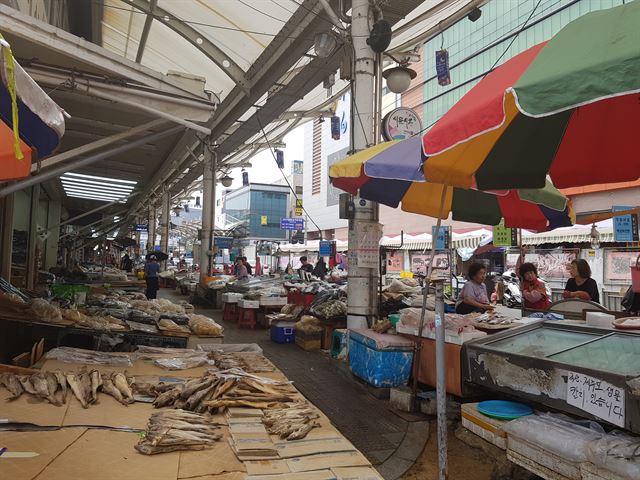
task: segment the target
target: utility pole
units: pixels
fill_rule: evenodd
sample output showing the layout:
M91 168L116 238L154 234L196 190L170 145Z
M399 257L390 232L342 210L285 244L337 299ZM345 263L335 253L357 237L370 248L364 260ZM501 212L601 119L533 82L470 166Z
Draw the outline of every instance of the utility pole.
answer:
M156 217L157 213L156 210L155 205L150 205L149 209L148 218L148 236L146 248L148 254L149 253L155 250L156 226Z
M168 255L169 236L170 226L170 210L171 198L170 194L167 190L162 197L162 201L161 242L161 251ZM166 269L166 260L164 263L164 269Z
M378 259L377 247L373 255L366 255L365 245L379 244L380 230L378 220L378 204L366 200L354 197L355 211L354 219L349 221L349 254L348 311L347 316L349 328L366 328L376 315L377 307L378 260L371 261L371 257ZM370 4L369 0L352 0L352 18L351 31L355 57L354 80L352 84L352 95L351 126L353 133L353 151L360 151L375 143L374 134L373 94L375 87L375 54L368 44Z
M202 220L202 233L199 265L200 263L200 282L204 284L204 278L210 275L211 271L211 258L209 254L212 250L213 240L213 232L215 225L215 185L216 181L215 174L217 161L215 152L212 152L207 145L204 145L204 152L203 167L204 165L203 178Z

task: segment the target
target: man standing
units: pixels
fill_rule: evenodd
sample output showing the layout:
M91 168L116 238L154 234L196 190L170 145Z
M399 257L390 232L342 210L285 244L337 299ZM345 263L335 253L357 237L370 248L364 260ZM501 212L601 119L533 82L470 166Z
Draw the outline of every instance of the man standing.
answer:
M159 282L158 275L160 271L160 267L155 256L151 255L146 263L144 271L145 275L145 279L147 288L146 291L146 295L147 299L155 299L159 288Z

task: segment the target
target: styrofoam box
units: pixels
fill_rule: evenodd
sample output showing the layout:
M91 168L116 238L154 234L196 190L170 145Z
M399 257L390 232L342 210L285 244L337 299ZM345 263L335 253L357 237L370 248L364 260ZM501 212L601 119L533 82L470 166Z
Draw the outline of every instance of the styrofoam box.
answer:
M287 304L287 298L285 297L261 297L259 303L262 306L283 306Z
M617 474L612 472L608 470L603 469L589 462L585 462L580 465L582 480L626 480Z
M251 300L241 299L239 300L238 301L238 305L240 308L251 309L258 309L260 305L259 301Z
M242 294L238 293L223 293L222 296L222 302L227 303L238 303L239 300L242 299Z
M548 451L514 435L509 434L507 438L507 454L509 459L538 475L548 479L560 479L581 480L580 464L575 462L569 461L554 453Z
M602 312L586 312L586 324L590 326L602 327L609 328L613 328L613 323L616 316Z
M462 426L466 428L475 434L492 444L504 450L507 448L507 434L501 430L502 426L508 422L491 418L483 415L477 411L477 403L468 403L461 406Z

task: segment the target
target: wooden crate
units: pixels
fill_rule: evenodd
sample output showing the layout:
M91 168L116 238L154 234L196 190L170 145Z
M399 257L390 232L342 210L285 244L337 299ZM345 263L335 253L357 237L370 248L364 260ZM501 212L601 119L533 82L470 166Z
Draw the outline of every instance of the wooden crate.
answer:
M303 349L308 351L313 350L319 350L321 347L322 335L321 333L312 335L305 334L305 333L297 329L296 332L295 343Z

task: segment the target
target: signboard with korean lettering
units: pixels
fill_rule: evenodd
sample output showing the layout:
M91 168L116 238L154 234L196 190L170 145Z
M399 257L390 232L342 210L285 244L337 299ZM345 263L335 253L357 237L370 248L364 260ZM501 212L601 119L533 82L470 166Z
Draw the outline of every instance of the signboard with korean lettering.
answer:
M295 230L299 231L304 230L304 219L290 218L281 218L280 228L284 230Z
M493 227L493 245L496 247L513 247L518 246L518 230L514 228L510 228L504 227L504 219L499 224Z
M330 256L331 256L332 252L332 242L330 241L321 240L319 243L319 256L323 257Z
M233 241L233 237L214 236L214 245L219 248L222 249L230 249L232 246Z
M303 214L303 200L299 198L295 200L295 208L294 212L295 216L302 216Z
M138 232L148 232L148 224L135 224L135 231Z
M398 140L404 140L417 135L422 131L422 124L420 118L416 112L412 109L404 107L399 107L388 113L383 119L383 126L382 130L383 136L387 141Z
M567 403L610 423L621 427L625 427L625 390L602 380L583 374L569 371L567 377Z
M303 173L303 166L304 164L302 160L294 160L292 163L292 173L295 175L302 175Z
M261 216L261 225L268 225L268 216L263 216L265 215Z
M432 226L432 241L434 241L436 250L449 250L451 243L451 226L441 226L438 232L436 232L436 226Z
M625 215L614 217L613 221L614 233L614 241L619 242L635 242L639 241L638 222L638 214L632 214L630 215ZM614 206L612 211L616 212L628 210L632 209L632 207L620 206Z

